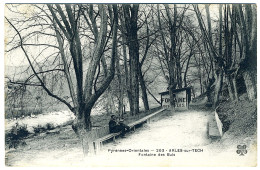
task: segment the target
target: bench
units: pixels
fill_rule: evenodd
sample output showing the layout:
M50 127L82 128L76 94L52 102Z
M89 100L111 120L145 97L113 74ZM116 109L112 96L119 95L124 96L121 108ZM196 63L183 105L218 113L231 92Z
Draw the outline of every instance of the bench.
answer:
M116 137L120 135L121 133L122 132L114 133L109 133L109 128L110 127L106 126L98 133L108 134L97 139L93 141L94 149L96 154L99 150L101 150L103 146L103 142L108 140L111 139L115 142ZM165 110L165 108L163 108L153 113L138 120L127 125L135 131L135 127L138 125L145 123L149 123L152 117Z
M114 143L115 141L116 136L118 136L122 133L120 132L116 133L111 133L107 135L97 139L94 141L93 142L94 147L95 151L96 152L102 149L103 145L103 142L113 138Z
M159 113L167 109L165 108L163 108L155 112L140 119L134 122L129 124L128 126L131 128L134 128L135 130L135 126L140 124L148 122L146 123L150 123L151 118L158 114Z

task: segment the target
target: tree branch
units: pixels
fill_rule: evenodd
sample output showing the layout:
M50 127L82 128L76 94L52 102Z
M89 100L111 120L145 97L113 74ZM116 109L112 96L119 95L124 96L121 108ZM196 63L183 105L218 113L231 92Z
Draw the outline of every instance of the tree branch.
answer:
M62 102L63 103L68 106L68 107L71 111L75 109L68 103L68 102L54 94L47 88L41 79L38 75L34 68L28 55L23 46L23 41L21 36L19 32L13 24L9 21L7 17L4 18L8 21L8 22L14 29L17 33L20 39L20 44L22 45L20 45L28 61L35 76L36 76L44 90L48 93L47 94Z

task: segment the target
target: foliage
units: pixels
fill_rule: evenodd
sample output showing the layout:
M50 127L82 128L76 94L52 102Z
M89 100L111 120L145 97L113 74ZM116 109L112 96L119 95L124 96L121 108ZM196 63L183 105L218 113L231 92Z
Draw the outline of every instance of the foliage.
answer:
M221 102L219 106L216 110L222 123L223 123L223 131L229 133L227 134L232 134L239 137L243 136L244 138L252 135L256 134L257 118L257 102L256 100L252 101L249 100L247 95L245 92L244 94L240 96L238 101L234 101L226 100Z
M48 123L45 125L46 129L47 130L51 130L55 129L55 127L53 123Z
M53 123L46 123L48 124L41 126L43 125L38 125L35 127L33 127L33 130L35 134L38 134L46 131L55 129L55 127Z
M37 125L36 127L33 127L33 130L35 134L38 134L42 132L46 131L46 127L45 127L41 125Z
M27 125L19 125L17 122L16 125L12 127L10 131L9 132L5 134L5 141L6 145L10 148L16 148L20 145L26 145L26 144L23 139L25 138L30 134L27 128Z

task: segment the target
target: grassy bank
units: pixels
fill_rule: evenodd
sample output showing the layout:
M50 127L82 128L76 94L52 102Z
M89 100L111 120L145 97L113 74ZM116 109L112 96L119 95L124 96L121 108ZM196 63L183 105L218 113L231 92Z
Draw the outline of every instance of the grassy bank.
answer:
M223 131L225 132L223 136L223 142L228 139L231 139L243 141L247 144L247 139L249 143L251 143L256 141L257 128L257 100L249 101L246 94L244 94L240 96L238 101L232 101L226 100L221 102L219 106L216 110L219 116L219 117L223 124Z
M48 131L53 131L53 129L55 129L55 133L60 133L60 132L63 128L67 126L73 133L71 126L73 119L74 118L66 116L68 117L66 119L62 120L58 117L64 116L65 113L57 115L56 114L50 115L52 114L41 115L41 117L38 117L40 120L36 121L34 120L38 118L31 119L27 119L24 121L20 120L14 121L12 126L5 130L6 136L6 149L14 148L18 148L20 144L26 144L23 141L28 138L34 137L37 136L44 136L51 133ZM110 121L111 114L108 114L105 113L101 114L91 115L92 126L95 128L104 126L108 125L109 119ZM160 107L156 107L156 108L151 109L148 111L142 111L137 115L133 116L128 113L123 115L126 124L130 123L148 115L160 109ZM53 119L57 121L53 122ZM70 114L68 113L66 112L66 114Z

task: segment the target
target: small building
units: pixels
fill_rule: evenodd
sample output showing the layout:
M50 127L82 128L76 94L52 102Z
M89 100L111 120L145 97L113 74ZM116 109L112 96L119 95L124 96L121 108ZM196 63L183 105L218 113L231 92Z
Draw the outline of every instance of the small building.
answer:
M175 110L188 110L189 108L189 104L191 100L191 87L187 87L185 88L177 89L173 90L174 102L174 106ZM161 95L161 103L162 107L166 108L170 108L170 100L169 91L165 91L165 92L158 93Z

